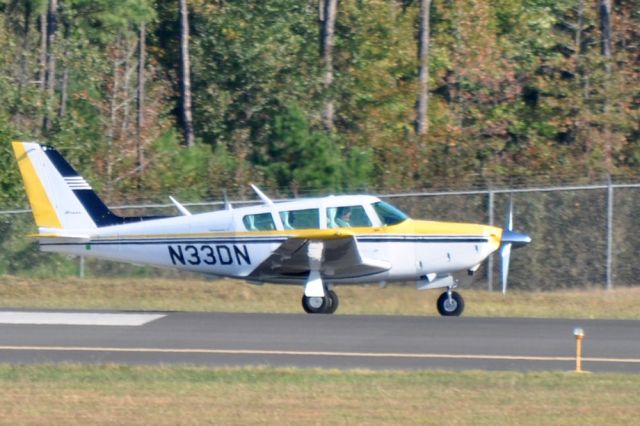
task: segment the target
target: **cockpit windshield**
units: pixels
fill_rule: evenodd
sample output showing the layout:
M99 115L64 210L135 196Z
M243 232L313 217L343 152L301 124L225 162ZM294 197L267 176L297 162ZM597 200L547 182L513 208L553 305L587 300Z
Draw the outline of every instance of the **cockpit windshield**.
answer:
M397 208L383 201L379 201L372 205L382 224L383 225L394 225L404 221L404 220L408 219L408 216Z

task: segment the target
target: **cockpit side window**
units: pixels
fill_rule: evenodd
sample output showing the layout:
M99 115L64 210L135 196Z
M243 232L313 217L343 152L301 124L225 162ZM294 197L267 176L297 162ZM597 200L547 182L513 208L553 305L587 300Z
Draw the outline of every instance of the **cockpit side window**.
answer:
M303 210L293 210L280 212L280 216L285 230L288 229L317 229L320 227L319 216L319 209L305 209Z
M253 231L274 230L276 229L274 221L271 213L261 213L259 214L251 214L244 216L242 220L245 227L248 231Z
M368 227L372 226L371 222L363 206L358 205L354 206L344 206L327 208L327 225L329 228L350 227Z
M380 201L373 204L373 207L380 220L383 225L394 225L404 221L404 220L408 219L408 216L397 208L383 201Z

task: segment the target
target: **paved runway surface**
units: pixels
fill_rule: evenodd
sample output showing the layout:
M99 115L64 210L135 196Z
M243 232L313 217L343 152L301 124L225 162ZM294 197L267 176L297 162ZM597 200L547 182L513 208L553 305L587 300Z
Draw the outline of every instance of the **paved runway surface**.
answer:
M233 366L256 365L337 368L402 369L570 370L574 370L576 345L573 330L578 326L585 330L583 369L590 371L618 371L640 373L640 321L615 321L505 318L468 318L320 315L159 312L76 312L3 310L0 314L0 362L25 363L79 362L84 363L167 364L192 364L212 366Z

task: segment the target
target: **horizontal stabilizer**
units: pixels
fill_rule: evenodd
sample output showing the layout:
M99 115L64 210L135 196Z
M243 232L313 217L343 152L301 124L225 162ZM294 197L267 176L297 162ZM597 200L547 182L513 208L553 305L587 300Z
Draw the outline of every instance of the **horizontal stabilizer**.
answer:
M29 237L42 241L52 242L54 240L61 242L87 242L91 241L91 237L86 235L70 234L51 233L47 234L30 234Z

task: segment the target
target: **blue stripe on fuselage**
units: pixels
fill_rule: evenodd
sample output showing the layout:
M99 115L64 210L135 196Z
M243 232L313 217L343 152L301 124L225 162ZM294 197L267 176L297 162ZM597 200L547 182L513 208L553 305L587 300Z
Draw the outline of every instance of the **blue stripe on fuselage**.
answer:
M88 244L95 245L144 245L167 244L227 244L231 243L240 244L264 244L281 243L285 241L289 238L299 238L294 236L274 238L272 237L262 238L225 237L219 238L186 238L172 239L168 238L146 239L92 240L88 242L41 242L41 245L84 245ZM394 242L417 243L485 243L489 241L489 237L451 236L414 236L391 236L387 237L377 236L356 236L358 242L367 243L383 243Z

